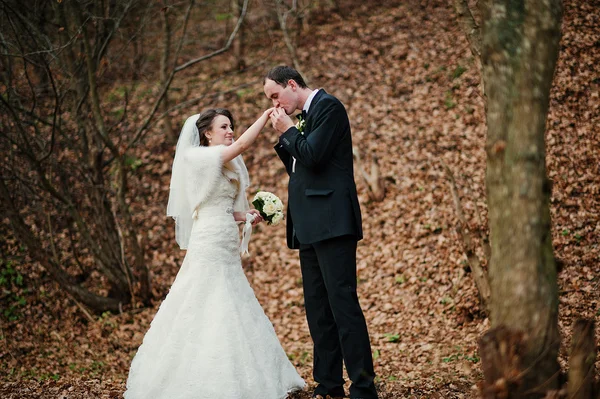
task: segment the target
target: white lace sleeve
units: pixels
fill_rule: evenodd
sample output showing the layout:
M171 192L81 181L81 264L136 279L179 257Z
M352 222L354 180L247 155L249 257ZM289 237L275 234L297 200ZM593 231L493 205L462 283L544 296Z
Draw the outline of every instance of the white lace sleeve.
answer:
M222 161L221 154L225 146L201 147L188 148L184 156L185 162L188 167L187 174L189 183L187 189L189 203L192 207L191 212L203 203L207 198L210 193L215 187L222 172Z

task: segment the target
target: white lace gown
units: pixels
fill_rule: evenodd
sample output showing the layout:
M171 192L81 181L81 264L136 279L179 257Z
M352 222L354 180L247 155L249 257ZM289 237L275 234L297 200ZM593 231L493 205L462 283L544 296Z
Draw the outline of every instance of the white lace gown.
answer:
M209 193L198 210L198 216L194 222L188 250L180 270L167 296L161 305L131 365L124 399L283 399L292 391L302 389L305 384L289 360L279 342L273 327L259 303L242 269L239 251L239 230L232 215L237 186L225 173L219 173Z

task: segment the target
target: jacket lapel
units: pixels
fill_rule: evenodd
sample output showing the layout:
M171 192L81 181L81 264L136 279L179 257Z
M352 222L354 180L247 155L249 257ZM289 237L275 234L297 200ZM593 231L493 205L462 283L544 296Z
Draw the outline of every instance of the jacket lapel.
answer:
M308 124L312 119L311 117L315 115L315 109L317 108L318 104L326 93L324 89L320 89L317 93L313 98L312 102L310 104L310 108L308 109L308 113L306 117L306 122L308 128Z
M316 113L315 110L318 106L318 103L326 93L324 89L319 89L319 90L313 99L306 117L306 124L305 128L306 130L306 134L310 133L312 125L312 122Z

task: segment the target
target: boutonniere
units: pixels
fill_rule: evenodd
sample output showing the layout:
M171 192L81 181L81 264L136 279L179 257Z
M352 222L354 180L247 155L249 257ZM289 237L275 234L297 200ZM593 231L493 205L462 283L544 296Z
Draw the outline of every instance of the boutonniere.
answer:
M295 126L299 132L303 135L304 135L304 130L306 122L302 117L303 116L299 115L298 116L299 121L297 122Z

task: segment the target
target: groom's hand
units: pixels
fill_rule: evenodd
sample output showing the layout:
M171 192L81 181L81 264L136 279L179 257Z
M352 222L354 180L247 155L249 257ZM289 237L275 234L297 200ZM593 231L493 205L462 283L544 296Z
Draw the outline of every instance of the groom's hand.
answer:
M292 119L288 116L283 108L278 107L273 110L270 117L273 126L278 132L282 133L286 131L291 127L294 126Z

